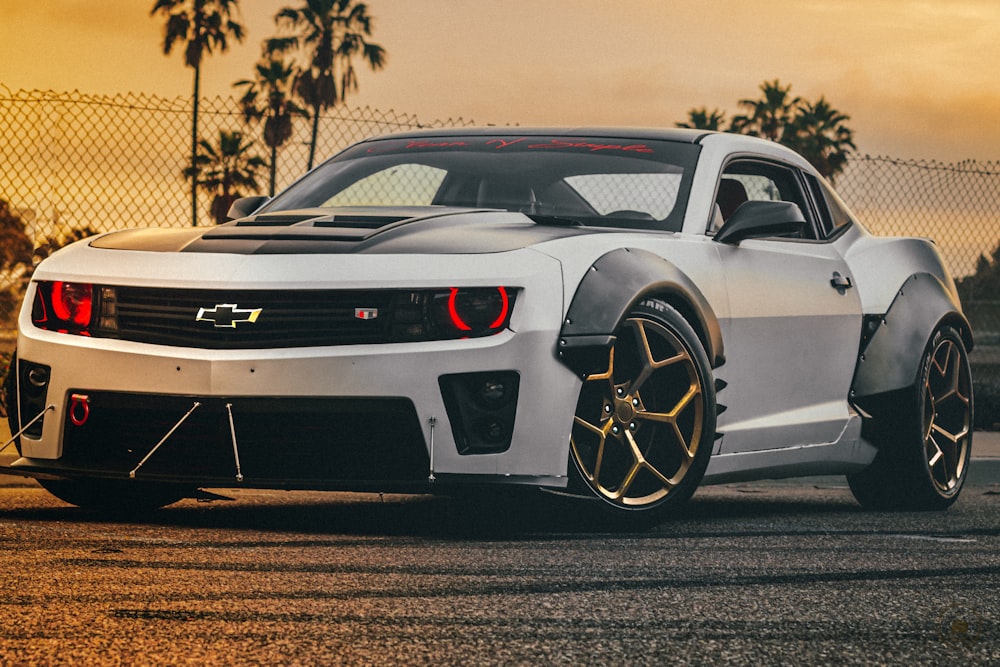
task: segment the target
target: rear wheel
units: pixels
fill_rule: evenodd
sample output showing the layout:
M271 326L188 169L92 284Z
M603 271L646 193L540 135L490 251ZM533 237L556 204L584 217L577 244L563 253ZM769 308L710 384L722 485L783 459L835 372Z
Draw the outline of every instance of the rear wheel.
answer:
M849 485L857 500L867 507L884 509L937 510L945 509L957 500L967 475L972 443L973 401L971 373L966 349L958 331L946 326L938 330L927 344L916 385L902 394L898 407L873 425L870 437L880 449L871 467L848 477Z
M570 451L571 489L583 490L600 501L601 512L622 522L651 523L662 519L666 512L690 498L700 482L708 464L715 425L715 398L708 358L695 332L678 312L663 302L648 299L635 309L620 326L605 371L587 376L580 393L572 430Z
M173 503L189 495L190 489L186 487L167 484L118 480L60 480L38 479L39 484L54 496L68 503L82 508L104 512L125 513L139 513L154 510Z

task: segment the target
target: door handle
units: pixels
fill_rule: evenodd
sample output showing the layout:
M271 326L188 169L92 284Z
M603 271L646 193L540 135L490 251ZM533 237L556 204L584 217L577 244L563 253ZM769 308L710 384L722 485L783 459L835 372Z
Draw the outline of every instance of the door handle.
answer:
M841 293L845 290L851 288L853 285L850 276L843 276L838 272L835 271L830 281L830 285Z

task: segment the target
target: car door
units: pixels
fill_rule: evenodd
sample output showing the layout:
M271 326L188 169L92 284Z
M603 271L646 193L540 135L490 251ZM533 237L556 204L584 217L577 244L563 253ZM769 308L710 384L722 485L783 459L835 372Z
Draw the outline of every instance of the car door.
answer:
M802 238L745 239L737 245L719 244L720 257L731 309L726 324L726 362L716 373L728 385L718 393L718 402L726 407L718 419L718 429L723 435L719 450L725 454L835 442L841 437L851 415L848 400L862 325L860 300L851 282L851 273L836 243L823 237L827 232L815 213L819 204L810 198L801 173L795 167L755 160L740 160L727 165L721 181L732 180L741 185L747 199L787 200L798 204L809 223Z

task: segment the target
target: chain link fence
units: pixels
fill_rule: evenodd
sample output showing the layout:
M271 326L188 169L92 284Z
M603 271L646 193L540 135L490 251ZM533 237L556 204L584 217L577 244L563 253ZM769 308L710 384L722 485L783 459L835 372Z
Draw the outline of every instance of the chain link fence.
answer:
M0 151L0 194L27 223L29 234L39 238L63 234L69 230L89 228L98 231L143 226L190 226L190 184L182 174L190 161L191 106L189 98L168 99L138 94L100 96L33 91L12 92L0 86L0 127L4 128ZM316 155L329 155L367 136L418 128L467 126L473 123L456 118L424 124L411 115L367 109L342 109L320 118ZM246 125L236 98L202 99L199 114L199 137L215 143L221 131L242 131L248 139L260 134L259 127ZM276 186L279 191L306 170L311 123L304 121L293 124L294 134L278 152ZM210 224L210 195L202 193L198 208L200 224ZM256 154L267 159L271 150L257 137ZM261 179L261 188L266 188L266 178Z
M990 256L1000 240L1000 162L965 161L951 164L920 160L902 160L879 156L854 155L844 173L837 179L836 189L857 215L873 233L880 235L925 236L936 241L952 272L957 278L974 273L980 254Z
M97 96L74 92L12 91L0 85L0 215L18 216L28 237L36 246L35 261L50 248L83 235L115 229L150 226L185 226L191 224L190 182L182 175L190 160L190 99L134 94ZM855 154L836 182L837 190L873 234L934 237L954 276L961 278L989 268L1000 237L1000 162L942 163ZM462 118L421 122L414 116L388 111L340 108L320 118L316 156L328 156L367 136L411 129L473 125ZM1000 300L979 293L964 304L976 331L978 344L974 354L980 394L1000 395ZM12 339L18 302L33 260L0 247L0 341ZM214 144L221 131L242 131L247 138L259 137L259 127L246 126L236 98L220 97L200 102L199 136ZM278 151L276 187L281 190L307 169L311 122L296 122L292 138ZM211 195L201 193L197 208L201 224L211 224ZM989 425L1000 420L1000 411L990 407L984 416L982 406L977 421ZM256 153L267 159L270 150L256 138ZM266 189L266 176L260 177L260 186Z
M969 161L949 164L920 160L906 160L855 155L836 184L837 190L856 214L875 235L924 236L935 240L951 272L957 279L965 313L971 322L977 344L971 354L976 395L976 426L993 430L1000 429L1000 291L991 288L1000 284L1000 163Z

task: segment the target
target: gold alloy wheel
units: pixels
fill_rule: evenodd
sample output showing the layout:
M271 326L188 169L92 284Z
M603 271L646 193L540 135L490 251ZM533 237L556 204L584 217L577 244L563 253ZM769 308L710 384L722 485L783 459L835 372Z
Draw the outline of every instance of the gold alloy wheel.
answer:
M948 338L941 338L931 356L924 386L924 409L923 428L925 458L933 483L940 493L947 495L953 493L963 479L968 460L971 426L971 375L962 351L956 342Z
M607 371L587 376L580 394L571 437L571 453L582 476L595 492L612 504L637 509L647 507L667 497L685 478L695 459L702 437L705 421L702 379L689 349L675 332L657 321L639 315L626 320L610 353Z

